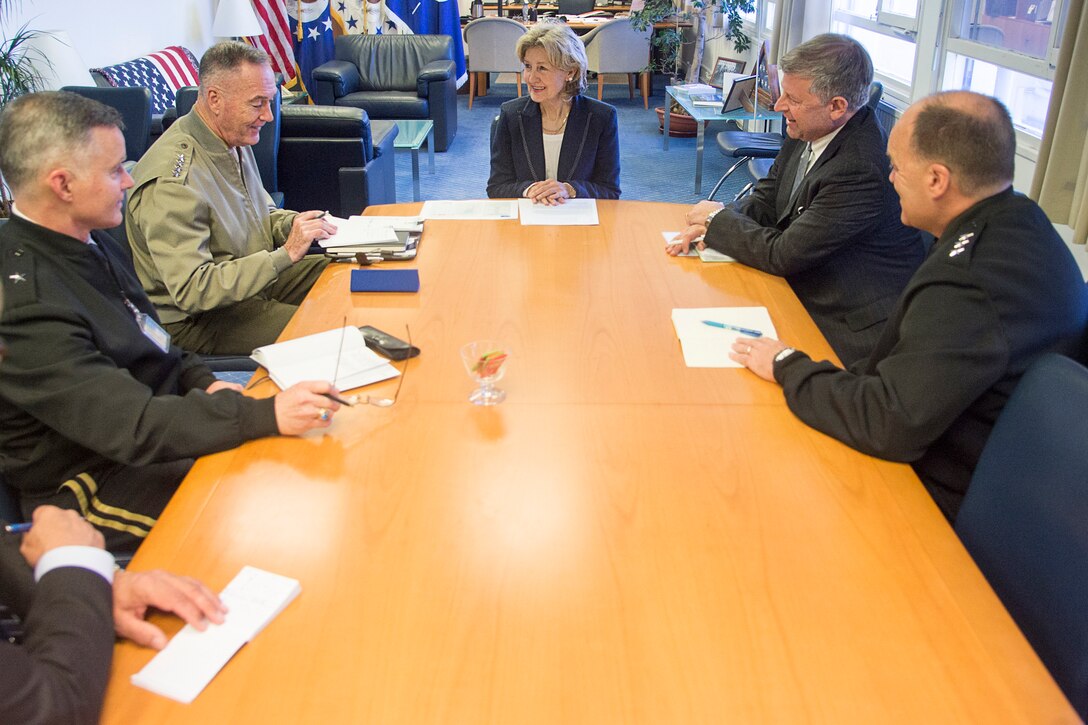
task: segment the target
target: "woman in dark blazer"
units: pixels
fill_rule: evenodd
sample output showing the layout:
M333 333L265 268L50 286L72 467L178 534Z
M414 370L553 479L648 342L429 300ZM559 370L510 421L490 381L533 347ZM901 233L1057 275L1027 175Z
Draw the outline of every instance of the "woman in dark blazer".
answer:
M524 66L523 76L529 91L528 96L503 103L491 150L491 171L486 193L492 198L524 197L548 205L562 204L569 198L615 199L620 197L617 113L613 106L581 95L586 87L586 57L583 42L565 24L545 23L534 27L519 39L516 51Z

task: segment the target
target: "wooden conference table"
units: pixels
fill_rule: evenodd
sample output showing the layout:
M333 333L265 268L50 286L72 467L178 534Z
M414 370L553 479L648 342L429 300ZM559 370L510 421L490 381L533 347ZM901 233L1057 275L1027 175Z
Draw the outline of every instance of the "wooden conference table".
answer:
M788 412L778 388L741 369L686 369L670 321L671 308L766 304L781 336L818 356L830 350L783 280L740 266L666 257L660 231L679 229L685 207L658 203L600 202L600 227L522 227L515 221L429 221L418 259L422 289L415 295L350 295L347 264L329 268L284 333L285 339L351 322L402 334L407 322L423 355L413 360L395 407L343 409L325 436L266 439L199 460L131 565L136 570L159 567L198 577L218 591L247 563L301 580L303 592L186 707L137 688L128 679L152 657L152 651L118 643L104 714L105 723L371 723L1074 722L1076 717L908 466L863 456L803 425ZM504 404L487 410L467 403L471 385L457 353L464 342L491 336L511 347ZM413 214L420 206L403 204L370 212ZM155 620L173 634L179 620L159 616ZM371 389L391 396L395 380Z

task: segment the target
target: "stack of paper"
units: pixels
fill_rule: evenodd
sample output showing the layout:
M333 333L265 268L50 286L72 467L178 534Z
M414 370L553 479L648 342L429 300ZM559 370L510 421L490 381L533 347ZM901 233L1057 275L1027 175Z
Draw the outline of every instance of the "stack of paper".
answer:
M569 199L565 203L554 206L535 203L528 199L518 199L518 207L522 225L541 225L545 226L558 225L568 226L573 225L599 225L597 208L595 199Z
M509 200L470 200L464 201L433 200L424 202L421 212L421 217L425 219L466 220L500 220L517 218L518 208L516 202Z
M743 367L727 357L736 339L752 339L742 333L705 324L709 321L760 332L765 337L778 338L766 307L724 307L720 308L678 308L672 310L672 319L677 336L680 340L686 365L692 367L722 368L727 367Z
M380 251L398 251L403 249L406 241L412 235L421 234L423 227L423 221L420 217L400 216L352 216L346 219L329 215L325 218L337 227L337 233L327 239L319 240L320 246L331 251L346 253Z
M219 595L228 610L222 625L209 624L203 633L188 624L141 670L130 677L134 685L183 703L190 703L244 644L250 641L302 591L299 581L246 565Z
M361 331L355 327L349 326L262 347L253 351L251 357L268 370L272 380L282 389L307 380L331 381L339 390L348 390L398 376L400 372L386 360L367 348Z

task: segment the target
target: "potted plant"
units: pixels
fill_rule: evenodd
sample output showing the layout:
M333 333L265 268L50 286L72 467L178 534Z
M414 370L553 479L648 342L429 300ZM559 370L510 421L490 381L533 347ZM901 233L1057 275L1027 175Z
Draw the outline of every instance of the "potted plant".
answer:
M4 31L0 36L0 111L11 100L21 95L38 89L42 84L41 68L48 68L49 61L34 48L30 47L31 40L41 35L40 31L30 30L25 23L9 36ZM0 176L0 219L9 216L11 200L6 186ZM0 21L6 20L17 0L0 0Z
M750 48L750 39L744 31L742 14L753 10L753 0L692 0L690 7L696 12L689 12L677 4L677 0L647 0L641 9L630 13L632 24L638 31L670 19L674 21L673 27L661 28L654 33L652 43L653 52L648 71L668 74L677 82L682 81L681 62L684 43L680 23L683 19L692 21L695 29L695 59L687 73L689 82L698 82L707 24L705 16L709 13L722 16L724 37L731 39L736 50L743 53ZM674 102L670 111L670 136L694 136L696 132L695 122L680 105ZM656 111L663 125L664 107L656 107Z

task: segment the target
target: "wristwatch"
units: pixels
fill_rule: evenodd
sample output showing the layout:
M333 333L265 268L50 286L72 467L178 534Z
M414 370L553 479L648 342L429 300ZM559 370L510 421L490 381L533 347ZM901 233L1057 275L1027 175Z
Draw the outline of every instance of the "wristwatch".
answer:
M778 363L784 360L796 352L795 348L787 347L777 353L773 359L773 363Z
M704 226L708 229L714 217L722 211L723 211L724 207L716 209L708 214L705 221Z

